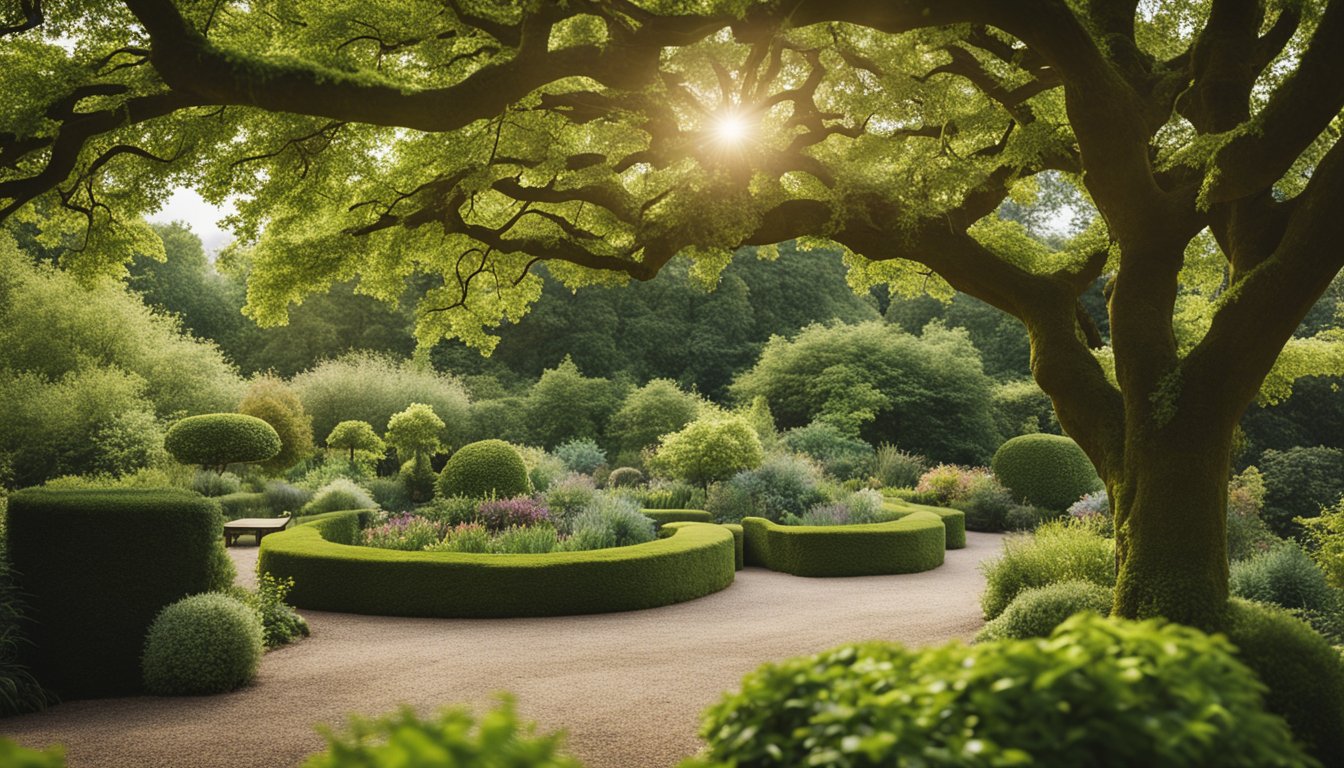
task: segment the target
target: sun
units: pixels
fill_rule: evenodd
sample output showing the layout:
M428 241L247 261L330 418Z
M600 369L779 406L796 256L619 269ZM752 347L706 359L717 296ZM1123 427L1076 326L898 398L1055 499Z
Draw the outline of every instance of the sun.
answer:
M740 144L746 140L751 132L751 125L740 113L731 112L718 115L715 119L712 129L715 137L720 143L735 145Z

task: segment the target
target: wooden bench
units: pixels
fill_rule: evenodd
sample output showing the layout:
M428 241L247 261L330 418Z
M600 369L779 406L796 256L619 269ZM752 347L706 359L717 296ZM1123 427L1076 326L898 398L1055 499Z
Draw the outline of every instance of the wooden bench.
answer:
M231 546L241 536L247 534L255 536L258 546L265 534L285 529L289 523L291 518L287 516L277 518L246 518L229 521L224 524L224 532L225 546Z

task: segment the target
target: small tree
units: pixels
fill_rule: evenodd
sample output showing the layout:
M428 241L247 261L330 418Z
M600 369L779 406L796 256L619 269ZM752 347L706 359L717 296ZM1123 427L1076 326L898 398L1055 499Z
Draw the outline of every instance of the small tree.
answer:
M314 447L313 442L312 421L305 411L297 394L290 385L278 377L269 374L257 377L250 384L237 410L241 413L261 419L272 426L280 438L282 448L276 455L262 464L263 469L278 471L291 467L312 453Z
M737 472L759 466L764 458L760 440L753 426L740 416L696 420L682 430L664 437L662 445L651 460L655 471L707 487L711 482L727 479Z
M365 452L380 453L385 450L385 444L377 435L371 425L365 421L349 420L338 423L326 439L326 444L329 449L347 450L349 454L349 462L353 468L355 462L355 455L357 451Z
M187 464L198 464L207 469L222 471L228 464L261 462L272 458L281 451L281 440L275 429L265 421L248 415L232 413L214 413L184 418L175 423L165 435L165 449L180 462Z
M384 435L385 442L396 450L399 459L403 462L419 459L440 450L443 446L441 438L445 429L445 423L434 411L431 406L421 403L413 403L407 408L391 417Z

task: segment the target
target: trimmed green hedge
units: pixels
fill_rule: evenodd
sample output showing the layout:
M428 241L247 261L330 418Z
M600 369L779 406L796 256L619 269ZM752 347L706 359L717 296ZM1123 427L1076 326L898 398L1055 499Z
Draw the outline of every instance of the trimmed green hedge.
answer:
M250 517L270 517L275 516L267 504L265 493L243 491L213 498L219 505L226 520Z
M800 576L852 576L909 573L929 570L943 564L946 541L945 527L940 517L930 512L915 511L895 521L873 524L824 526L783 526L762 518L750 517L743 519L745 563Z
M436 482L437 491L441 497L460 496L475 498L497 497L508 498L526 494L530 491L530 482L523 459L516 448L503 440L489 439L465 445L452 455L443 468Z
M188 491L125 489L81 490L32 489L10 496L7 519L10 555L19 588L26 593L32 624L29 666L41 682L65 699L132 694L141 692L140 657L147 630L161 609L185 596L210 590L214 556L222 546L222 521L217 503Z
M215 413L189 417L179 420L170 427L165 436L164 447L179 462L223 469L226 464L258 462L273 458L282 450L282 443L276 430L266 421L249 415L233 413Z
M694 599L726 588L734 578L733 536L724 527L701 523L668 523L669 537L642 544L601 550L525 555L503 555L397 551L336 543L355 539L358 512L330 515L263 538L258 569L282 579L292 577L296 583L288 598L297 607L379 615L475 618L588 614L643 609Z
M745 564L744 547L744 542L745 536L743 528L740 524L731 523L721 525L726 528L733 534L735 551L735 570L742 570Z
M708 511L687 509L643 509L641 513L652 519L659 525L675 522L698 522L707 523L711 522L711 517Z
M883 510L894 513L901 513L902 517L911 513L921 511L928 512L938 515L944 523L946 532L946 550L966 548L966 519L963 511L946 507L929 506L896 499L888 498L884 500Z
M1030 434L1013 438L1005 442L992 457L991 468L995 476L1018 500L1053 511L1063 511L1086 494L1103 489L1103 485L1087 455L1072 439L1060 435L1042 434Z

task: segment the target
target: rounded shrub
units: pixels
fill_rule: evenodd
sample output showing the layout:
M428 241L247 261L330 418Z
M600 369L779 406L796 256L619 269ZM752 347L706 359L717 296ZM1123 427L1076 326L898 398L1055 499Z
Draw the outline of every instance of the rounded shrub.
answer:
M1261 686L1226 641L1177 624L1120 621L1083 613L1064 622L1049 639L1007 640L968 646L959 643L919 650L878 642L844 646L816 655L769 664L746 676L740 689L707 710L700 730L708 745L700 766L722 763L742 768L818 765L889 766L903 765L962 766L1021 765L1046 766L1311 766L1283 719L1265 711Z
M1046 434L1032 434L1016 437L1005 442L994 455L991 467L998 480L1018 498L1032 505L1056 511L1063 511L1083 496L1102 488L1101 481L1087 456L1073 440L1063 436Z
M273 458L281 451L282 443L277 431L264 420L248 415L232 413L216 413L184 418L174 424L165 435L165 448L178 462L222 470L227 464L260 462Z
M521 456L513 446L503 440L491 439L469 444L461 448L450 458L440 474L437 483L438 493L443 496L465 496L475 498L494 496L504 498L524 495L529 492L528 474Z
M1338 598L1323 572L1303 549L1295 543L1285 542L1262 553L1232 564L1230 569L1229 590L1234 595L1259 602L1272 604L1289 609L1299 609L1311 612L1323 612L1337 608Z
M1105 538L1084 525L1062 522L1053 522L1040 526L1033 536L1014 537L1007 540L1003 556L986 562L983 567L986 578L986 588L981 601L985 619L990 620L997 618L1019 593L1027 589L1064 581L1081 579L1105 587L1113 587L1116 582L1114 540Z
M612 488L629 487L637 486L643 483L644 479L643 473L638 469L631 467L619 467L611 472L607 480L607 485Z
M555 447L551 453L563 462L569 471L592 475L607 462L607 455L596 442L589 438L569 440Z
M306 516L336 511L367 509L377 506L376 502L363 487L346 478L337 478L323 486L314 494L312 498L301 510L302 515Z
M430 501L434 498L435 488L437 477L433 470L429 459L424 456L419 456L402 464L398 477L411 501L415 503L425 503Z
M1300 742L1326 766L1344 766L1344 664L1338 652L1318 633L1283 609L1234 598L1229 601L1225 634L1238 649L1238 658L1253 670L1268 689L1265 699L1268 710L1283 716Z
M1021 591L997 618L987 624L976 637L977 641L1047 637L1070 616L1083 611L1091 611L1104 616L1109 614L1114 594L1111 589L1083 580L1070 580Z
M164 608L152 624L145 640L142 669L146 690L161 695L195 695L221 693L233 690L251 681L255 676L263 649L263 627L257 613L237 599L216 593L207 593L184 598Z

